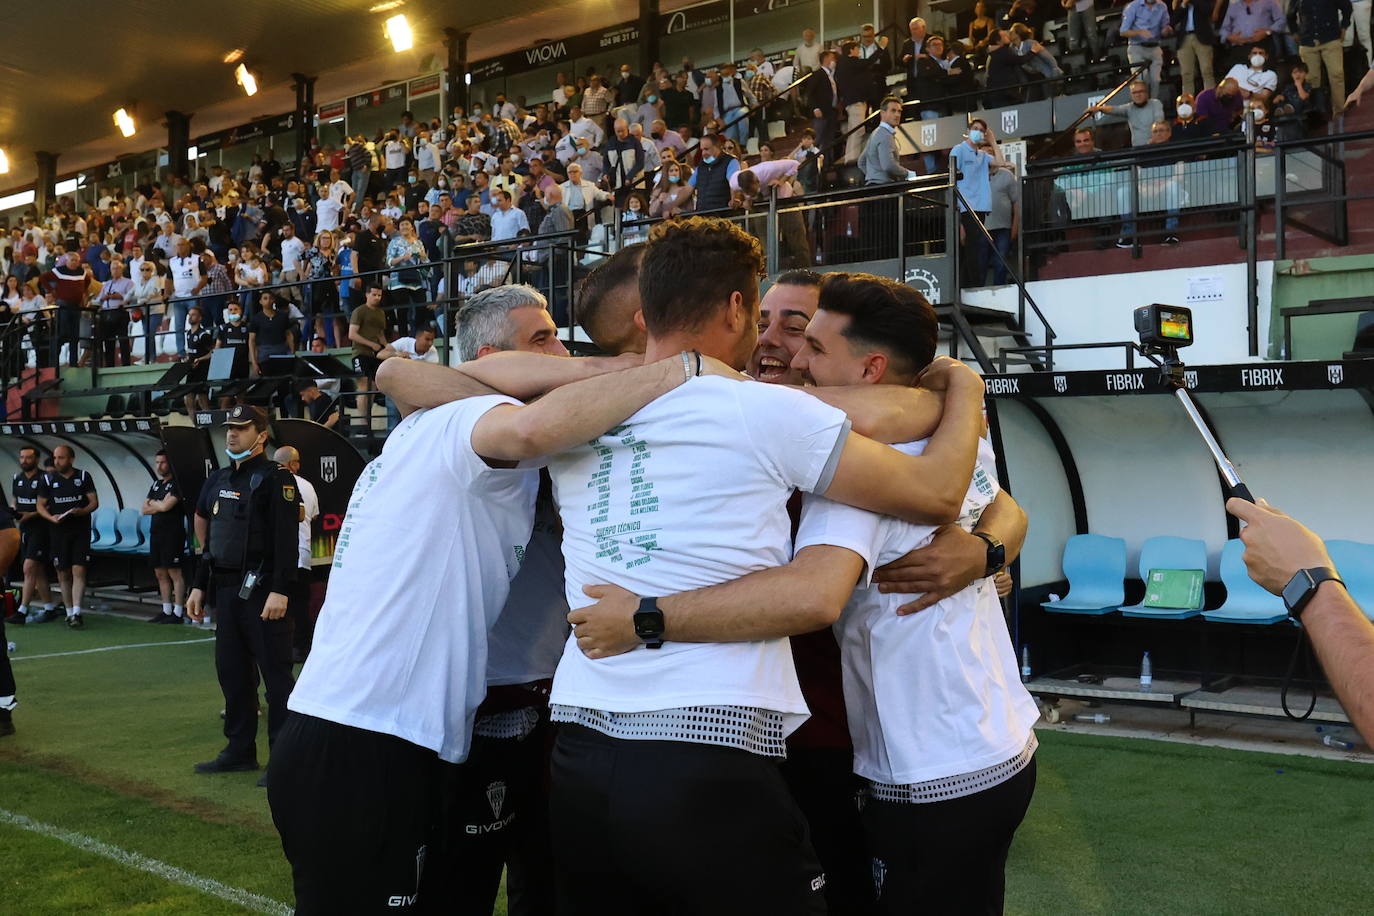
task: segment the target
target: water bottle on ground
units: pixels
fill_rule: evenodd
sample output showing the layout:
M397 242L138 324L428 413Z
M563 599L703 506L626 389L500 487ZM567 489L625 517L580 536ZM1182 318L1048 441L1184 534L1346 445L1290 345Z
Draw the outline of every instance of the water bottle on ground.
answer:
M14 653L17 649L17 645L12 641L7 641L7 651L10 653Z
M1140 688L1141 692L1152 692L1152 663L1149 652L1145 651L1142 657L1139 680Z
M1105 724L1110 723L1111 719L1109 715L1102 713L1097 713L1093 714L1074 714L1074 721L1087 722L1095 724Z
M1025 644L1022 648L1021 659L1021 669L1020 673L1022 683L1030 682L1032 675L1032 671L1030 657L1029 645Z
M1335 734L1323 734L1321 739L1321 743L1332 748L1349 751L1354 749L1354 743L1346 740Z

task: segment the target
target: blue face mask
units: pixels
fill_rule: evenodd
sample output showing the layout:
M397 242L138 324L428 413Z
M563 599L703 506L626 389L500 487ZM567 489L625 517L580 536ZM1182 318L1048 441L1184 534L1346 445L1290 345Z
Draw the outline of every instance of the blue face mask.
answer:
M984 136L983 131L978 129L969 130L968 138L970 142L976 145L982 143Z
M668 179L670 183L680 183L680 175L669 175Z
M656 103L658 99L657 95L649 95L647 98L648 103L652 104Z
M234 452L225 447L224 452L231 460L240 461L248 457L252 454L252 449L240 452Z
M733 76L722 76L722 83L729 84L733 82Z
M717 157L713 156L703 157L703 163L707 164L711 164L715 162Z

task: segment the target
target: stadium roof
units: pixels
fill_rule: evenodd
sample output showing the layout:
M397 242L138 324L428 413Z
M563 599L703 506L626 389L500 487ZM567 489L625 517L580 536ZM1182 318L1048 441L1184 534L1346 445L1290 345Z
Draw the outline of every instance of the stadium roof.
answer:
M291 74L321 75L315 93L317 104L444 67L443 27L470 32L469 57L475 59L519 49L540 38L566 35L637 16L637 0L594 0L560 4L552 0L458 0L440 4L379 0L232 0L228 4L213 0L127 0L115 5L86 1L73 4L17 3L6 10L7 35L16 36L0 61L0 145L10 157L11 173L0 177L0 189L21 187L35 179L34 152L57 152L59 175L166 144L165 111L192 112L191 137L291 110L294 104ZM382 32L385 19L404 12L416 37L413 50L394 54ZM228 56L237 49L261 87L250 99L236 85ZM138 132L126 140L115 129L111 114L120 107L131 108Z

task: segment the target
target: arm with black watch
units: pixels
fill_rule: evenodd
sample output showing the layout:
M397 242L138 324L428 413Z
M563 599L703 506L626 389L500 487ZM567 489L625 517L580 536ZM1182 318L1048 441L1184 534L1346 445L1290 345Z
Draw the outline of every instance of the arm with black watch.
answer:
M645 648L652 649L660 649L663 645L663 635L665 627L663 613L657 604L657 598L649 597L640 599L638 607L633 617L634 629L637 636L644 642Z
M982 531L972 531L973 536L982 540L986 543L987 559L985 570L983 574L984 578L993 576L1002 571L1006 564L1006 552L1005 547L999 539L990 533Z
M1345 588L1345 584L1332 567L1316 567L1305 569L1299 569L1289 581L1282 591L1282 598L1291 618L1299 621L1303 611L1313 598L1321 584L1328 581L1333 581Z

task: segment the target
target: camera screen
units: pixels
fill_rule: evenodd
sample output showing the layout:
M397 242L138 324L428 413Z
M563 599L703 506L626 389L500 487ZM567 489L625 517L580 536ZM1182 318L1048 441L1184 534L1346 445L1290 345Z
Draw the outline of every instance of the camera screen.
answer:
M1161 309L1159 313L1159 332L1163 338L1190 341L1192 337L1191 330L1191 316L1184 312Z

